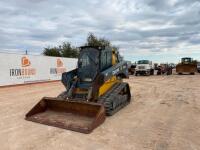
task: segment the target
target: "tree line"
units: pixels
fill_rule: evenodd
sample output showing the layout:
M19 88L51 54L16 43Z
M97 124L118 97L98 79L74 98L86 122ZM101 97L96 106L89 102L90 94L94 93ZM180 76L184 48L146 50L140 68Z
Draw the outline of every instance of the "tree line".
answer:
M48 46L49 47L44 48L43 53L43 55L47 56L62 57L77 58L79 54L79 48L78 48L74 46L69 42L63 42L62 45L52 47ZM114 48L112 49L118 50L118 47L112 45L110 41L104 38L99 38L92 33L89 33L85 43L84 46L108 46Z

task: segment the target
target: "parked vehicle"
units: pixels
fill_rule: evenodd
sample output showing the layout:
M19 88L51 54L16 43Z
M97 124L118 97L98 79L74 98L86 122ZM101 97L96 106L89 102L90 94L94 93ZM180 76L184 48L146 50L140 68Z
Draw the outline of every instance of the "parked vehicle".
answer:
M198 62L197 65L197 70L200 74L200 62Z
M171 75L172 73L172 68L174 67L169 64L160 64L157 68L157 75Z
M85 46L81 48L78 60L77 68L68 72L62 73L62 82L65 86L66 90L56 97L45 97L32 108L26 115L26 120L57 127L71 130L84 133L90 133L94 129L104 122L106 115L110 116L114 114L118 111L123 108L130 103L131 97L130 89L128 83L123 82L122 78L125 78L128 72L127 61L120 61L118 51L113 50L111 47L105 47Z
M136 76L139 75L153 75L154 73L154 68L152 62L153 61L145 60L139 60L137 63L135 70L135 74Z
M195 73L196 71L197 73L197 62L193 60L193 59L189 57L186 57L181 59L181 63L177 64L176 68L176 72L179 74L189 74L194 75Z
M128 65L128 70L129 74L134 75L135 73L136 64L131 63L129 67Z

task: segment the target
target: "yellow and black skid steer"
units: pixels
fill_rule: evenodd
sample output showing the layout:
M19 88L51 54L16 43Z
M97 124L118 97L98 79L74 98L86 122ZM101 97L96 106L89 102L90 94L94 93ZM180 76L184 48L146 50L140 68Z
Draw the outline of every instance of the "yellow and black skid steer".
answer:
M97 47L85 46L80 48L80 53L79 55L77 68L73 70L62 74L62 82L67 89L55 98L45 97L34 106L26 115L25 119L30 121L62 128L79 132L85 133L89 133L95 128L105 121L106 115L111 116L125 106L130 103L131 95L129 85L121 80L128 77L128 69L127 62L122 59L118 51L114 50L110 47Z

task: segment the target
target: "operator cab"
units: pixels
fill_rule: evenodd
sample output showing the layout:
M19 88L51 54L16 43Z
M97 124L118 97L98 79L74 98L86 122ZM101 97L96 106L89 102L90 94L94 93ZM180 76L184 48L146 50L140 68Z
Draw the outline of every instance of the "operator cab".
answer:
M183 64L188 64L192 62L193 60L193 59L189 57L184 57L186 58L182 58L181 61Z
M90 82L94 81L94 80L99 73L111 67L112 65L113 55L112 57L113 52L111 48L109 47L97 47L83 46L85 47L81 47L80 53L78 61L78 78L79 78L81 82Z
M90 82L92 82L96 76L98 72L99 60L99 51L97 49L93 48L85 48L81 50L80 53L78 61L78 76L81 81Z

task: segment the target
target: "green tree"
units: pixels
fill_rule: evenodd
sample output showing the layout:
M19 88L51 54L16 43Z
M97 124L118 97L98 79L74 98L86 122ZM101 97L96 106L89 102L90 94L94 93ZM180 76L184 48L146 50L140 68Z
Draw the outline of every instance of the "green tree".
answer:
M79 54L79 50L75 47L70 44L72 43L67 42L63 42L62 45L57 46L59 47L55 47L51 48L51 47L44 48L43 55L50 56L62 57L66 57L77 58ZM104 38L99 38L92 33L89 33L86 41L85 46L106 46L111 47L115 50L118 51L119 48L113 45L112 45L110 41Z
M110 42L111 41L109 41L104 38L100 38L96 37L93 33L89 33L89 34L87 38L86 44L84 45L89 46L110 46L111 45Z
M72 44L68 42L66 43L64 42L61 48L61 53L62 57L68 57L77 58L79 53L78 49L71 45Z
M49 48L44 48L43 55L50 56L60 57L64 57L77 58L79 53L78 49L73 46L68 42L63 42L63 44L58 46L59 47L52 47L54 48L47 47Z
M99 38L92 33L89 33L88 38L87 36L87 40L85 44L87 46L107 46L111 47L115 50L117 51L120 49L116 46L112 45L110 41L104 38Z
M61 55L60 50L56 47L52 47L54 48L46 47L48 48L44 48L43 55L48 56L61 57Z

